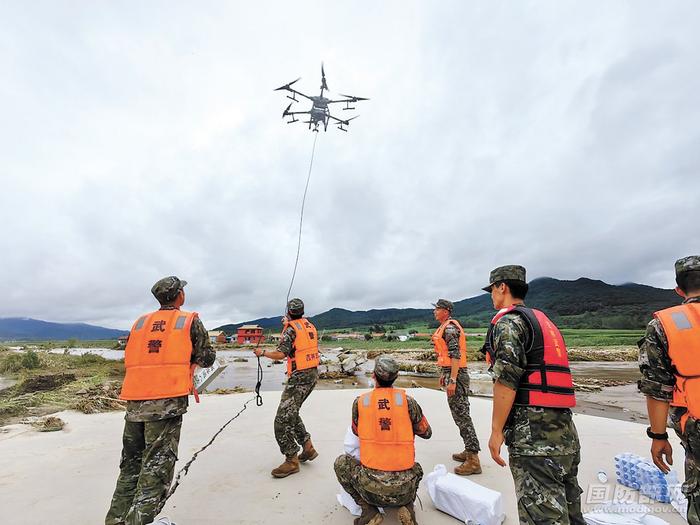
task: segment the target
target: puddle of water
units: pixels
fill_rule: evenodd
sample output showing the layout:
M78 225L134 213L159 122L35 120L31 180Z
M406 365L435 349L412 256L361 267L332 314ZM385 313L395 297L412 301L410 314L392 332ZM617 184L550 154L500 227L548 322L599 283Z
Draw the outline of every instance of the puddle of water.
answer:
M119 360L124 358L124 351L105 348L71 348L67 350L69 355L82 355L88 353L98 355L109 360ZM50 350L50 353L55 354L63 354L66 352L65 348L55 348Z

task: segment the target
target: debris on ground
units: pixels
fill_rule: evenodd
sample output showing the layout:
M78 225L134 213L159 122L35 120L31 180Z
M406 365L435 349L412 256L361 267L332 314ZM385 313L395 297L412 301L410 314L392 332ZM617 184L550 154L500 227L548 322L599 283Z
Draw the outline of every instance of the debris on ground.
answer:
M63 429L66 423L61 419L57 417L53 416L48 416L50 417L42 418L32 423L32 425L37 431L42 432L50 432L59 431Z
M237 357L233 359L233 362L247 362L250 361L246 358L241 357Z
M623 386L635 382L631 380L613 379L580 378L574 381L574 389L579 392L596 392L600 391L605 387Z
M18 392L23 393L39 392L44 391L55 390L67 384L76 380L76 375L72 373L62 373L59 374L35 375L24 380L18 387Z
M273 360L271 363L272 365L283 364L283 361L279 360Z
M206 394L222 395L242 393L251 392L251 390L247 388L240 386L235 386L231 388L218 388L212 391L207 391Z
M366 352L366 358L369 360L375 359L380 356L387 352L386 350L371 350Z
M432 351L426 351L419 354L415 357L415 359L423 361L433 361L437 362L437 354L436 352L431 350Z
M366 357L348 350L342 350L338 355L338 360L340 367L341 371L347 373L353 373L359 369L361 365L368 361Z
M338 370L330 370L319 373L319 379L324 380L339 380L347 377L351 377L355 374L345 372Z
M629 361L638 361L638 351L637 347L619 346L614 347L577 347L568 349L568 356L570 361L582 361L586 362L591 361L620 362Z
M121 389L121 384L117 381L100 384L76 392L77 401L73 404L72 408L87 414L119 410L123 410L126 405L126 401L120 400L119 397Z
M440 369L436 364L418 363L409 363L403 362L399 364L399 370L405 372L416 374L420 374L435 375L439 373Z

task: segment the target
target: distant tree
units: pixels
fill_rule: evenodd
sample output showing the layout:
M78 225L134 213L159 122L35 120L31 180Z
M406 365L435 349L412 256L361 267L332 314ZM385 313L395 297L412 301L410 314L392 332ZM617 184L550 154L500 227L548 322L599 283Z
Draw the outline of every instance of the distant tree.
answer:
M333 340L333 337L329 335L322 335L321 337L321 341L328 342Z
M371 333L367 333L365 335L364 333L364 338L367 342L368 341L373 339L373 335L372 337Z
M73 338L72 338L68 340L66 344L66 348L75 348L77 345L77 339Z
M436 321L432 321L428 323L428 328L431 329L435 329L439 327L440 325L440 323Z

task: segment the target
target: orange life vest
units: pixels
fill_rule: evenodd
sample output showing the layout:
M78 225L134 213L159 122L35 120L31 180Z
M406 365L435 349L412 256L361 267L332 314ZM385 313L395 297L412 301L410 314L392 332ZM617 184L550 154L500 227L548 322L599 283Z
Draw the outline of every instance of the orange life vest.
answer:
M412 468L415 463L415 451L413 427L410 417L405 389L389 388L377 388L359 397L358 402L358 435L360 442L360 462L366 467L373 469L385 471L400 471Z
M313 324L305 318L290 320L286 323L285 328L289 326L295 331L296 336L294 342L294 357L287 357L287 374L291 375L294 371L315 368L320 364L320 357L318 343L317 331Z
M526 351L527 367L516 392L515 405L560 408L570 408L576 405L573 382L569 365L567 348L561 334L555 325L543 312L520 305L514 305L499 311L493 319L487 335L488 343L485 347L490 354L488 361L495 364L495 351L493 337L493 327L504 314L511 312L517 313L525 319L531 330L531 345Z
M125 351L125 363L126 373L121 392L120 398L127 400L151 400L185 396L193 390L193 380L191 363L192 347L190 331L193 320L199 315L194 312L186 312L175 309L154 311L141 317L133 324Z
M700 303L688 303L655 312L654 316L661 322L668 341L668 352L673 366L676 379L671 405L688 408L687 413L682 416L681 423L682 432L684 431L686 422L689 416L700 420Z
M441 324L439 328L434 333L432 337L432 341L435 350L438 356L438 366L447 367L451 367L451 359L449 355L447 343L443 337L444 331L449 324L452 324L458 328L460 334L459 339L460 354L459 367L463 368L467 367L467 352L466 337L463 328L457 320L450 318Z

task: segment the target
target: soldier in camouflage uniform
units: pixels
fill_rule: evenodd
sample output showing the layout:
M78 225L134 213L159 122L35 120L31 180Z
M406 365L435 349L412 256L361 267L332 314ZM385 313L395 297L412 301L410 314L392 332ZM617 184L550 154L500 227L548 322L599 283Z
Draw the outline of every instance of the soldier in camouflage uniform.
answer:
M469 375L467 366L460 367L461 352L460 347L460 338L463 330L451 321L445 326L441 336L447 347L447 353L451 362L451 366L441 366L440 386L446 387L448 404L454 421L458 428L464 445L463 451L453 454L451 458L462 463L453 470L457 475L465 475L480 474L482 471L478 454L480 450L480 445L470 413L469 394ZM452 319L453 303L445 299L439 299L434 305L434 317L441 325Z
M373 469L365 466L356 458L345 453L337 458L334 466L337 478L340 484L362 509L362 515L354 520L354 525L377 525L384 519L377 507L399 507L398 517L402 525L417 525L413 504L423 472L420 464L416 462L411 469L396 471L385 471ZM374 378L378 388L391 388L399 372L399 367L395 360L389 357L382 356L375 361ZM408 411L414 434L424 439L429 439L432 435L432 430L419 405L412 397L406 396ZM352 409L352 430L358 436L359 415L358 398L354 401Z
M188 410L188 396L171 398L127 402L119 478L104 525L141 525L151 523L160 510L172 480L176 461L183 414ZM151 291L161 305L161 310L179 309L185 300L184 287L187 283L172 275L160 280L153 286ZM199 318L195 316L190 331L192 350L191 362L202 367L209 367L214 363L216 355L211 345L207 332Z
M318 367L313 367L301 370L294 369L288 377L287 382L282 394L274 422L274 428L275 436L281 452L285 457L285 462L271 472L272 476L278 478L283 478L300 471L299 463L314 460L318 455L311 440L311 435L307 430L300 416L301 407L313 390L318 380ZM263 356L275 360L294 359L296 351L296 331L286 322L280 342L276 351L268 351L258 348L254 351L257 357ZM287 307L287 315L290 320L302 319L304 314L304 304L301 299L295 298L289 301ZM301 446L302 452L297 457Z
M669 353L669 345L668 336L660 319L656 317L649 322L644 338L639 343L639 365L643 376L639 383L639 389L647 398L647 406L651 425L648 430L649 437L652 438L651 455L654 462L663 472L668 472L669 468L664 459L672 465L672 448L667 438L666 428L669 412L671 424L680 439L685 450L685 480L682 489L688 500L688 522L692 525L700 525L700 420L690 414L685 406L669 406L674 399L677 369ZM675 265L677 292L684 299L683 304L700 303L700 256L690 256L677 260ZM700 349L700 327L696 318L684 328L695 331L690 334L697 342L694 350Z
M524 525L586 525L581 513L580 496L582 492L577 480L578 467L580 460L580 443L571 412L568 408L549 408L514 404L516 392L524 378L528 360L528 350L532 344L532 330L523 316L515 312L508 312L491 326L487 339L491 345L494 386L494 405L489 449L494 460L501 466L507 465L499 453L504 440L508 447L511 472L513 476L518 503L519 522ZM525 267L510 265L497 268L491 272L489 285L483 289L491 294L495 309L500 309L523 303L527 290Z

